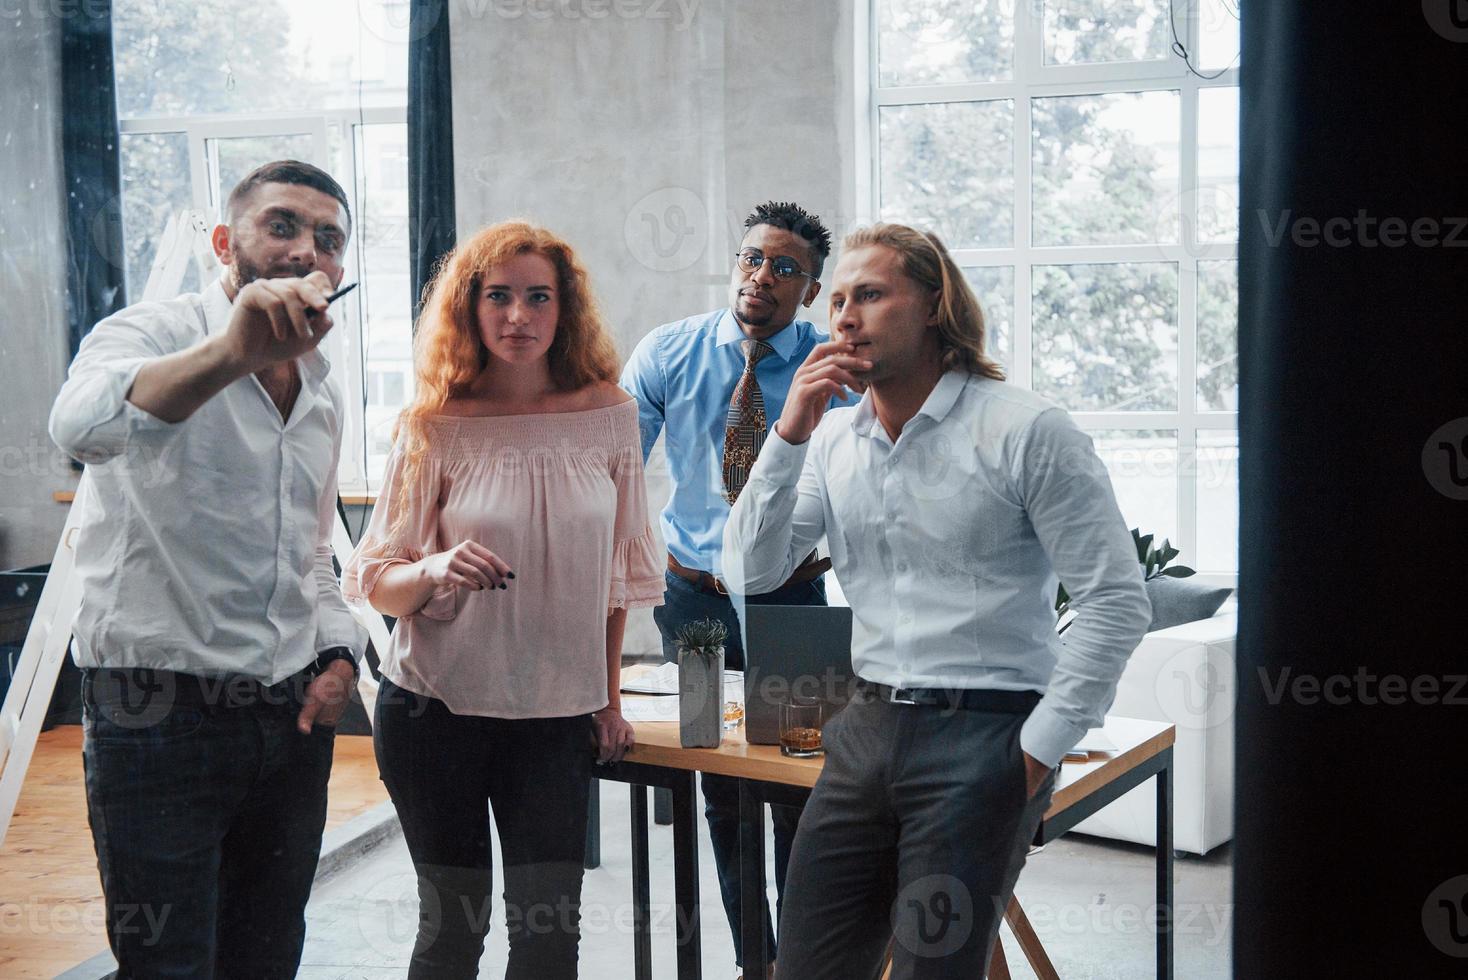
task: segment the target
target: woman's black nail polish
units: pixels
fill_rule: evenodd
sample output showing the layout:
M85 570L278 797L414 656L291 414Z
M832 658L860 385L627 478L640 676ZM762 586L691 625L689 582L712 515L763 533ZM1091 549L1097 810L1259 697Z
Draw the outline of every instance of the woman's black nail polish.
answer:
M502 590L507 589L507 585L503 582L499 584L499 588Z
M514 579L516 577L515 575L512 571L507 573L507 577L510 579Z

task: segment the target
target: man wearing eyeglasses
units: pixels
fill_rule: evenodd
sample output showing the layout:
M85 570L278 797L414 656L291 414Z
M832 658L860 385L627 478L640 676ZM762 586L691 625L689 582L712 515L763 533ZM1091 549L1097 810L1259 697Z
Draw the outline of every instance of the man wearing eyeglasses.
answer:
M687 622L713 618L727 625L726 668L740 670L745 666L738 617L721 578L723 527L774 420L779 417L796 371L812 349L829 338L811 323L795 317L802 307L810 307L821 290L819 278L830 247L830 234L819 219L794 203L768 202L755 208L744 221L746 232L733 262L728 307L659 326L640 341L625 369L620 384L638 399L644 458L663 432L671 492L660 523L669 552L664 605L654 610L666 660L676 659L675 632ZM736 961L747 978L771 975L770 964L749 964L737 946L741 931L737 781L706 773L702 779L709 827L724 905L736 943ZM831 563L812 552L778 589L744 598L745 602L790 605L826 605L823 575ZM781 894L799 810L775 805L773 809L777 890Z

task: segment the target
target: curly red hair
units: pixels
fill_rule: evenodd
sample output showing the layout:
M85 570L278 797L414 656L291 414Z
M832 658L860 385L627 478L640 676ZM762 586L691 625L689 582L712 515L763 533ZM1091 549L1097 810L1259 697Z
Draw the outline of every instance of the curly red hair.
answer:
M415 396L399 417L394 437L403 439L405 488L412 488L427 448L427 418L440 414L448 401L465 393L487 365L489 353L481 339L476 316L477 298L490 270L518 255L533 253L548 259L556 270L559 311L555 337L547 354L552 379L561 391L571 391L599 381L616 382L620 371L619 357L591 287L588 274L569 244L548 230L518 219L491 225L459 245L441 260L426 291L414 341Z

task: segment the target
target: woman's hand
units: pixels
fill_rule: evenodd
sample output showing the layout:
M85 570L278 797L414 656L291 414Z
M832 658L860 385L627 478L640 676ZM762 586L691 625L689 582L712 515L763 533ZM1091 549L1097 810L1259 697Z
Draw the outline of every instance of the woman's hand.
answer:
M636 742L632 726L622 715L619 709L610 706L592 714L597 753L597 760L599 764L619 762Z
M487 548L471 540L465 540L451 549L424 558L420 563L424 577L438 589L449 586L472 590L507 589L506 579L513 579L514 575L507 563Z

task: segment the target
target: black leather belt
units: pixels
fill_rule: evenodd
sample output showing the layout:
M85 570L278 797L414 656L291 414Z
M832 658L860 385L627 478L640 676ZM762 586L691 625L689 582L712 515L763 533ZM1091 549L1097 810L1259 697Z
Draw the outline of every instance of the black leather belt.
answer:
M725 596L729 595L726 585L706 571L691 569L684 566L670 553L667 560L667 568L676 575L693 584L702 591ZM822 575L831 568L832 563L830 558L817 560L817 552L813 551L788 579L773 591L814 580Z
M1029 714L1041 699L1041 694L1033 691L1012 691L985 689L902 688L860 680L857 686L857 696L893 704L954 709L992 711L1006 713Z

